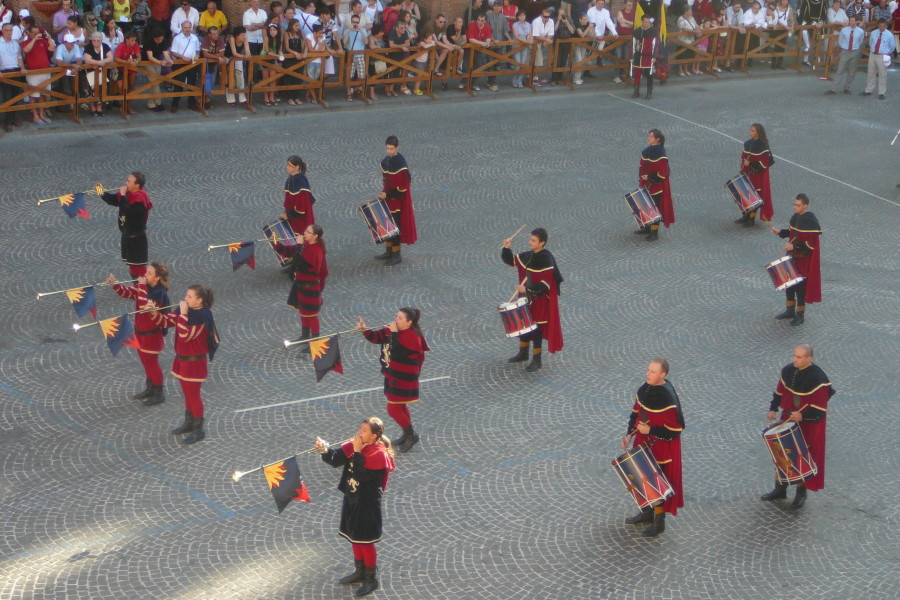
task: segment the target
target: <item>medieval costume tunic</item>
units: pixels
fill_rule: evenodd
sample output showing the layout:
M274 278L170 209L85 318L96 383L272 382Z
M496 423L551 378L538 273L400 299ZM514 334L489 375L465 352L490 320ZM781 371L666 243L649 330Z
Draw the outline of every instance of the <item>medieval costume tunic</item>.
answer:
M140 189L135 192L128 192L123 196L117 191L109 191L101 193L101 198L109 205L119 207L118 227L121 233L121 258L129 267L129 271L132 276L140 276L145 273L148 262L148 243L146 235L146 225L150 211L153 207L146 190Z
M520 281L525 280L526 294L530 302L530 310L532 317L539 327L542 339L548 340L548 349L551 354L563 349L564 343L561 327L558 303L559 287L564 280L552 253L545 249L535 252L530 250L516 255L508 248L502 248L501 258L505 264L516 267Z
M201 309L189 309L187 315L173 312L163 316L166 326L176 328L174 348L176 354L171 373L180 380L182 390L185 396L185 409L194 419L203 419L204 408L200 393L200 389L208 374L208 360L212 360L219 344L219 340L212 313L208 308Z
M803 282L785 289L788 301L792 301L796 298L798 308L803 306L807 303L821 302L820 243L821 229L816 217L812 212L807 211L802 214L793 214L790 220L790 228L780 230L779 237L788 238L794 248L788 252L792 258L799 275L806 278Z
M310 185L306 176L298 172L297 174L289 175L285 183L284 210L288 221L294 233L302 234L308 226L315 223L313 208L315 198L310 189Z
M380 357L381 371L384 377L384 392L390 409L390 404L408 404L419 400L419 378L425 358L425 352L430 350L423 336L411 327L401 331L393 332L387 327L377 330L367 330L362 333L369 342L382 345L382 352Z
M661 83L665 83L668 78L670 70L666 45L667 35L667 27L666 18L667 8L664 0L638 0L636 7L635 26L635 33L640 29L641 15L647 15L651 17L653 26L651 29L655 31L659 41L654 48L654 56L655 62L654 69Z
M670 185L668 158L663 144L648 145L641 153L639 186L646 187L660 212L663 224L668 228L675 220L674 209ZM647 180L642 179L643 175L647 175Z
M170 308L159 311L137 312L134 317L134 328L139 347L138 351L140 359L144 367L146 376L155 385L161 385L163 381L162 374L158 362L158 356L164 348L164 336L167 331L163 316L169 312ZM113 285L113 289L120 297L135 300L135 310L142 311L151 308L157 308L168 307L170 303L167 290L161 283L154 286L143 284L132 286L117 284Z
M636 92L639 91L642 76L647 77L647 88L648 94L652 93L653 85L653 77L656 67L657 46L660 44L656 27L645 28L635 27L632 36L632 65L631 74Z
M381 499L388 482L389 474L395 467L394 461L381 442L363 448L360 452L354 453L352 442L347 442L339 447L332 447L322 454L323 461L333 467L343 467L342 475L337 489L344 494L339 529L339 534L354 544L373 544L382 538L382 527Z
M323 245L319 243L309 244L305 242L292 247L286 247L280 243L274 244L275 250L280 253L284 252L293 253L292 264L294 282L286 303L297 310L301 317L318 317L323 302L322 295L328 273L326 255Z
M401 154L397 153L393 156L385 156L381 162L381 167L383 182L383 191L386 195L387 204L394 220L399 229L399 237L392 240L395 245L398 241L403 244L412 245L417 241L417 232L410 188L411 177L405 159Z
M682 487L682 462L680 436L685 426L684 418L676 391L669 381L665 380L664 385L651 385L644 383L637 391L635 401L628 425L628 434L635 433L633 447L646 443L650 451L659 464L675 493L662 504L663 511L677 516L677 509L684 506ZM648 422L650 427L649 435L641 434L636 428L637 422Z
M811 456L817 467L817 474L803 483L808 490L816 491L824 488L825 478L825 458L827 407L829 399L836 393L832 387L828 377L821 368L813 364L801 370L790 363L783 368L769 408L771 412L782 408L781 418L786 421L790 416L791 412L798 411L803 415L799 425Z
M751 139L745 141L741 158L741 173L746 174L763 201L759 216L762 221L769 222L773 218L774 214L770 185L769 169L775 162L768 146L758 139ZM745 215L753 219L756 215L755 210ZM743 165L745 160L750 162L748 166Z

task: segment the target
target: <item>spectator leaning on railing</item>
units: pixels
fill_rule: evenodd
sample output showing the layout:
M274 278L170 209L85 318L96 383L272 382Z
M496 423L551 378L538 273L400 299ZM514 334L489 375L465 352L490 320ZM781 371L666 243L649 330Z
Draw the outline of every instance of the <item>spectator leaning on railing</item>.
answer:
M533 52L535 52L534 61L534 67L543 67L549 52L549 48L553 41L555 30L555 25L553 20L550 16L550 10L545 8L537 18L532 22ZM544 81L536 75L533 79L532 84L538 87L542 86Z
M0 36L0 91L3 103L8 102L18 94L21 88L12 84L11 81L20 79L16 75L25 75L25 65L20 46L18 42L12 39L13 27L11 23L7 22L2 25L2 36ZM4 128L6 132L10 132L16 126L20 124L16 117L15 111L4 112Z
M568 10L566 6L561 6L560 8L555 30L555 39L560 40L566 40L576 37L575 26L568 14ZM567 43L557 45L556 67L562 69L568 65L569 57L571 50L571 45ZM562 82L564 71L562 70L552 72L551 79L551 85L558 85Z
M83 57L85 64L91 67L105 67L113 61L113 53L110 48L104 41L104 35L100 32L94 32L91 36L91 43L85 48ZM97 101L90 104L91 111L94 116L103 116L103 102L99 100L105 80L102 69L91 68L87 73L87 81L91 95L97 97Z
M225 52L225 41L221 34L220 29L214 25L210 25L201 42L201 50L202 56L207 62L207 69L205 85L205 89L206 99L204 108L210 108L213 104L209 95L212 91L217 74L224 82L227 76Z
M57 46L54 56L54 59L57 67L66 68L66 76L60 79L60 87L62 92L67 95L72 95L77 88L79 80L82 76L81 71L83 50L76 43L74 36L70 33L66 33L63 37L63 43ZM67 106L60 106L56 109L62 112L67 112L72 109Z
M159 26L155 26L150 30L149 39L144 46L144 59L152 64L145 67L146 70L151 72L156 75L160 74L162 67L171 67L173 62L168 51L168 45L165 39L165 30ZM161 112L165 110L165 107L160 100L151 96L160 94L160 87L158 82L149 89L148 108L155 112Z
M182 24L181 32L173 38L169 52L174 59L183 61L196 62L200 54L200 41L192 32L193 27L191 21L185 20ZM197 66L192 66L178 75L175 79L190 86L195 85L197 73ZM191 110L201 110L195 96L189 96L188 103ZM178 109L180 97L176 96L172 100L170 112L175 113Z
M55 51L56 45L49 33L36 26L32 25L20 43L28 71L50 68L50 55ZM26 81L30 86L39 87L50 79L51 75L47 73L26 73ZM43 107L32 107L32 114L34 123L40 125L52 123ZM42 94L39 90L31 93L32 102L36 103L40 101Z

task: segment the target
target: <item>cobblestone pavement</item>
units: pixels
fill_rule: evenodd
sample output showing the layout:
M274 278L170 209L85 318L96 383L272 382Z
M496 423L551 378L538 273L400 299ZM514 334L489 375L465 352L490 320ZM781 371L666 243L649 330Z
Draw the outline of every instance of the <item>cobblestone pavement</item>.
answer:
M336 582L352 566L350 548L336 533L339 510L338 473L308 454L299 459L312 499L278 515L261 475L233 484L228 475L309 447L316 435L343 440L365 415L386 413L380 384L375 347L352 335L340 339L346 375L330 374L317 385L309 362L280 343L300 331L295 314L283 304L289 287L267 248L258 248L256 270L231 271L225 250L206 252L206 244L252 239L280 210L285 157L296 152L309 161L318 218L325 228L331 271L322 318L324 331L351 328L360 313L371 323L388 320L400 305L420 306L431 350L425 365L422 401L411 409L423 442L399 461L385 499L386 538L379 544L382 586L376 598L620 599L895 598L898 589L897 484L898 357L898 148L888 146L896 127L896 99L825 98L809 79L783 78L778 86L783 108L754 81L700 82L662 87L651 102L632 102L621 87L610 93L544 94L496 102L434 103L409 108L167 125L127 130L4 138L0 168L0 307L0 599L351 598L351 589ZM128 274L119 264L114 211L89 196L90 221L71 221L52 203L37 207L32 200L90 188L95 179L112 186L135 168L145 171L154 208L150 228L151 255L172 267L175 299L194 281L215 287L215 316L224 340L204 390L210 437L194 447L180 447L168 432L182 413L182 395L170 378L167 403L148 410L128 398L144 379L132 349L112 359L96 328L73 333L74 314L60 295L35 301L35 294ZM667 356L685 409L684 455L686 506L660 538L648 540L622 521L635 509L609 467L649 358ZM761 266L781 255L782 241L761 228L742 229L722 183L737 172L740 144L753 120L766 124L777 161L772 172L777 224L786 226L794 193L806 192L823 227L824 303L813 305L800 329L772 319L784 304ZM797 342L810 342L838 392L829 411L828 481L800 512L756 499L771 487L772 467L759 435L777 374ZM521 225L546 227L566 280L561 301L566 347L534 375L504 363L516 345L503 336L495 306L511 295L516 276L499 261L499 242ZM404 249L402 266L384 268L356 210L377 191L383 138L397 132L412 170L420 243ZM672 166L677 223L651 245L636 236L622 196L637 184L637 158L651 126L663 129ZM110 290L98 288L99 314L104 318L128 309ZM171 340L162 361L172 363Z

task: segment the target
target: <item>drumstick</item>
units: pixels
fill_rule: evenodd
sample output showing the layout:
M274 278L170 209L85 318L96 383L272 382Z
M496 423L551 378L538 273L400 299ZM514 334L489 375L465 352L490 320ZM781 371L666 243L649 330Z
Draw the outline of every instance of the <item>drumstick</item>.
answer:
M509 239L512 241L526 226L526 224L523 224ZM501 243L501 248L503 247Z
M508 302L512 302L519 293L517 289L510 298ZM527 274L526 276L519 285L524 285L524 284L527 279Z
M899 129L897 133L895 136L890 145L893 146L897 140L900 135L900 131Z

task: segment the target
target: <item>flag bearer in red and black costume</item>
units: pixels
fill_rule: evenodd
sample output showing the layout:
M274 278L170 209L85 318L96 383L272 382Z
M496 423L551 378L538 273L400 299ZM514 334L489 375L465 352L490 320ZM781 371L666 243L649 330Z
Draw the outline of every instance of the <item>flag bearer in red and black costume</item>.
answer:
M159 364L159 356L164 346L164 337L167 332L163 316L172 309L166 308L160 311L137 312L134 319L134 328L139 347L138 354L146 375L146 388L132 397L137 400L143 400L143 406L153 406L165 402L163 374ZM142 311L147 309L168 307L170 303L168 295L169 279L169 271L165 264L160 262L152 262L147 268L145 275L137 278L137 286L114 284L112 289L121 297L135 300L135 310ZM108 283L114 283L117 279L111 274L107 278Z
M645 383L638 388L628 426L628 431L621 444L625 450L633 438L633 448L646 443L675 492L660 506L644 509L636 516L627 518L625 522L629 524L649 524L642 532L642 536L653 537L665 531L665 512L677 516L677 509L684 506L682 487L682 464L680 436L685 426L681 405L674 387L668 380L669 364L664 358L653 358L648 366Z
M358 323L358 327L369 342L383 345L380 359L382 373L384 377L384 391L387 401L387 412L403 430L403 434L395 440L400 452L406 453L420 440L419 436L414 430L408 405L419 400L419 378L425 358L425 352L430 350L419 326L421 312L417 309L406 307L399 309L394 321L378 330L369 330L361 316Z
M542 368L542 347L543 339L547 339L549 352L554 353L562 349L564 344L561 328L558 304L559 287L564 280L551 252L544 248L549 236L544 228L537 228L531 232L529 243L530 250L516 255L511 252L511 238L504 239L501 257L504 263L517 268L520 283L516 289L519 294L524 294L529 298L531 314L538 328L520 337L518 354L506 361L512 363L528 361L529 341L533 344L532 360L525 370L530 373Z
M121 258L128 265L131 276L135 277L144 275L148 262L148 243L146 233L146 226L150 210L153 206L145 189L146 178L141 172L132 172L128 177L125 184L117 192L109 191L103 192L100 196L106 203L119 209L118 227L121 233Z
M640 85L642 77L646 78L647 84L646 100L652 99L653 81L659 35L652 23L651 15L644 14L641 18L641 26L633 31L632 38L632 65L631 74L634 85L634 91L631 98L640 98Z
M760 220L770 222L774 215L770 184L769 170L775 161L770 149L765 129L761 124L755 123L750 126L749 133L750 139L745 141L741 158L741 173L746 174L763 201L763 204L759 211ZM753 226L758 212L754 210L742 215L735 223L742 223L748 227Z
M812 458L817 467L816 475L798 484L792 508L801 508L807 499L807 490L816 491L823 489L825 484L825 458L827 407L829 399L836 393L828 377L820 367L813 363L813 348L807 344L799 344L794 348L792 362L783 368L767 414L767 420L771 421L776 418L776 412L780 407L782 420L792 420L798 422ZM787 485L776 481L775 488L770 492L761 496L761 500L766 501L786 498Z
M809 198L803 193L797 195L794 201L795 214L791 216L789 229L778 229L771 227L772 232L782 238L789 238L784 248L792 258L799 275L806 278L803 281L786 289L786 310L775 317L780 320L791 319L790 325L797 326L804 322L806 304L821 302L820 241L821 229L816 217L809 209Z
M639 172L640 177L639 186L647 188L662 217L662 223L668 228L675 220L674 207L671 193L669 171L669 164L664 145L665 138L659 129L653 129L649 131L648 138L649 145L642 151ZM637 234L649 234L646 241L654 241L658 239L659 223L655 223L648 228L642 228L636 231Z
M273 246L277 252L293 251L292 264L294 282L288 297L287 304L298 311L300 318L302 331L300 340L315 338L320 332L319 315L323 301L322 294L328 274L323 227L317 224L311 224L297 237L298 245L288 248L273 239ZM310 353L309 345L304 343L301 353Z
M343 494L339 534L352 543L356 571L338 580L343 584L363 583L354 595L364 596L378 589L376 543L382 539L382 524L381 499L387 486L390 472L395 469L394 454L390 440L384 436L384 423L376 417L369 417L363 421L354 437L340 446L330 447L320 438L316 438L315 446L322 454L323 461L333 467L344 467L338 487Z
M386 141L386 155L381 162L381 167L383 182L383 191L378 195L378 199L386 199L388 207L399 230L399 236L385 242L385 252L376 258L387 260L386 265L391 266L401 263L400 244L413 245L417 240L417 232L410 188L411 177L404 157L398 153L399 141L396 136L390 135Z
M172 435L189 434L181 443L192 444L205 439L204 422L204 407L200 392L202 384L208 377L208 360L212 360L219 344L219 340L211 310L213 303L213 291L200 285L190 285L180 305L178 313L171 313L163 317L167 327L175 327L176 333L174 347L176 355L171 373L179 379L185 398L185 420L181 425L172 431Z
M280 215L282 219L287 220L295 234L302 235L308 226L315 223L313 208L315 198L310 189L310 185L306 176L307 166L299 156L293 155L287 159L286 168L289 175L285 183L284 198L284 212Z

